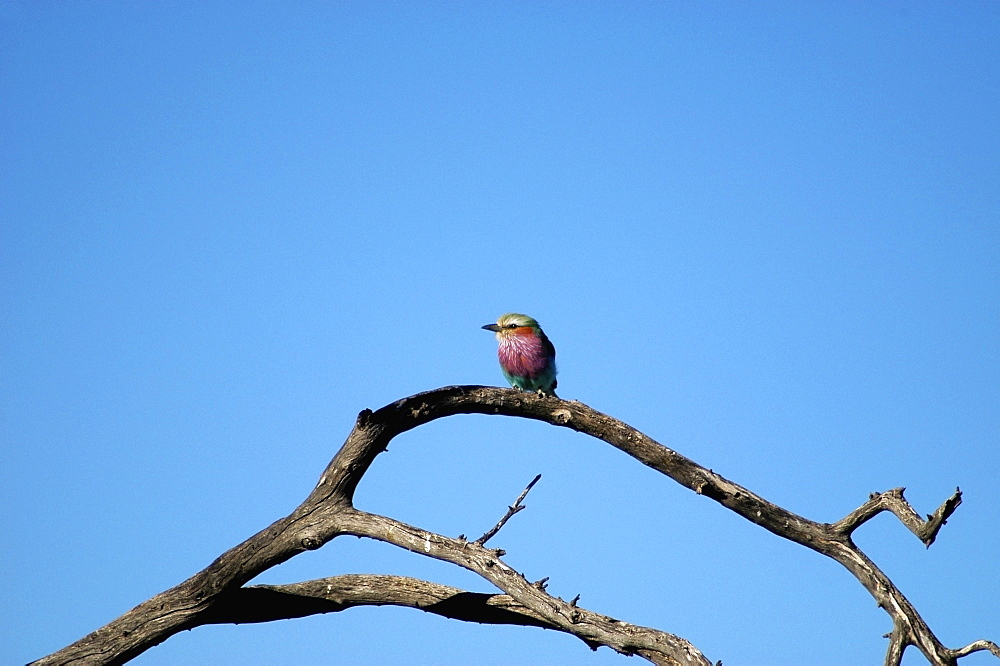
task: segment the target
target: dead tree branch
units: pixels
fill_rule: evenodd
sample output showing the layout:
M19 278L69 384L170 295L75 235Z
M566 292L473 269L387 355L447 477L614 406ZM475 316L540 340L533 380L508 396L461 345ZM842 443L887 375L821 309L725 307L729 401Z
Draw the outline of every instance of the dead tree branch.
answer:
M883 511L890 511L916 536L929 548L936 538L939 530L962 502L960 488L932 514L928 515L927 521L922 519L903 496L905 488L895 488L882 493L873 493L866 503L833 525L833 529L849 537L858 527Z
M448 618L490 624L504 624L543 627L556 630L560 629L508 595L475 593L444 585L404 576L361 574L347 574L284 585L257 585L240 588L220 596L205 619L206 623L217 624L257 623L344 611L354 607L390 605L418 609Z
M498 533L511 517L526 507L521 503L532 488L541 478L541 474L537 474L534 478L526 487L518 497L513 505L509 506L507 512L496 525L474 542L480 545L485 545L486 542Z
M952 655L955 659L966 656L972 653L980 651L987 651L1000 659L1000 646L990 641L984 640L978 640L962 648L952 650Z
M640 654L656 664L711 664L708 660L686 640L657 630L630 624L588 611L547 593L543 586L532 583L500 559L501 551L486 548L477 543L454 539L431 533L386 517L349 509L343 514L345 534L366 537L390 543L410 551L453 563L476 573L528 608L550 625L580 638L592 646L605 645L625 655Z
M206 619L205 624L236 624L265 622L343 611L353 607L390 605L413 608L452 619L488 624L501 624L540 627L565 632L564 622L554 623L507 594L472 593L456 588L409 577L389 575L349 574L284 585L258 585L241 588L220 596ZM645 652L653 664L679 664L663 655L664 634L655 630L626 624L574 606L578 611L575 620L579 623L611 623L617 635L632 634L632 640L622 644L621 652ZM589 640L578 632L573 632L593 650L606 643ZM683 663L708 664L692 653L692 659ZM562 601L548 597L555 603Z
M592 646L606 645L626 654L638 654L657 664L709 664L708 660L687 641L664 632L630 625L582 609L546 593L543 585L534 585L499 559L503 551L486 549L483 544L445 537L355 508L352 501L357 484L394 436L436 419L458 414L493 414L529 418L568 428L601 439L700 495L707 497L773 533L834 559L850 571L886 611L893 623L886 664L898 664L907 646L916 646L933 665L952 665L971 652L987 650L1000 657L996 644L980 640L958 650L944 647L905 597L886 576L851 540L852 531L881 511L891 511L928 546L962 499L958 491L924 522L902 497L902 490L877 494L836 524L817 523L786 510L690 460L619 421L578 402L505 389L457 385L411 396L374 411L363 410L340 451L336 454L305 501L290 514L219 557L211 565L183 583L148 600L102 628L38 662L42 664L92 663L121 664L180 631L233 616L232 601L242 594L279 594L242 586L262 572L306 550L315 550L337 536L348 534L368 537L462 566L490 581L543 625L573 634ZM330 608L331 600L314 598L309 603L296 601L297 608ZM388 591L375 603L392 603L394 592ZM522 495L500 526L516 512ZM486 613L467 620L488 621Z

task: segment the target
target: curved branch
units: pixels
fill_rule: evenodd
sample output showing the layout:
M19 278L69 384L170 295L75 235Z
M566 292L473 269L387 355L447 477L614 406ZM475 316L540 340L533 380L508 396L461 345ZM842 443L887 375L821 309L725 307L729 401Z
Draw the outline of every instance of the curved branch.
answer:
M966 656L977 651L987 651L1000 659L1000 646L991 641L985 640L980 640L974 642L969 645L959 649L951 650L952 655L955 659Z
M993 643L979 641L959 650L946 649L895 585L850 541L853 530L881 510L891 510L928 545L960 502L960 492L950 499L924 524L892 491L870 501L834 525L812 521L778 506L686 458L618 420L576 402L507 389L476 386L452 386L411 396L374 411L363 410L340 451L336 454L305 501L289 515L224 554L204 570L183 583L146 601L101 629L37 663L122 663L178 632L205 623L224 594L230 594L263 571L303 551L318 548L336 536L347 533L371 536L421 553L438 547L443 558L476 571L546 619L581 637L601 636L606 618L598 616L579 622L583 610L542 594L541 586L533 586L479 544L450 540L383 518L354 510L352 497L360 480L394 436L436 419L458 414L493 414L529 418L568 428L601 439L693 491L707 497L777 535L832 558L851 571L893 619L888 659L913 644L934 664L954 664L958 658L977 650L992 650ZM645 655L645 650L610 637L607 644ZM585 632L575 631L583 623Z
M547 593L543 584L532 583L500 559L503 551L486 548L479 543L441 536L384 516L349 509L342 516L344 532L349 535L366 537L390 543L415 553L450 562L474 572L492 583L554 628L577 636L593 647L605 645L624 655L638 654L657 664L696 664L711 666L711 662L689 642L666 632L630 624L586 610Z
M241 588L220 596L205 618L205 624L234 624L266 622L343 611L353 607L389 605L414 608L452 619L471 622L541 627L575 635L593 649L607 643L587 639L578 631L568 631L563 623L553 622L507 594L473 593L456 588L409 577L390 575L349 574L284 585L258 585ZM619 645L629 646L631 650L619 649L623 654L640 653L654 664L685 664L711 666L709 662L694 648L679 653L683 661L665 652L665 646L672 644L690 646L682 639L654 630L625 623L575 607L579 623L586 623L593 617L612 624Z
M349 454L348 459L364 461L352 472L335 458L323 479L338 478L340 487L351 493L377 453L385 448L387 432L403 432L434 419L461 413L497 414L530 418L575 430L601 439L697 493L708 497L779 536L805 546L837 561L851 572L889 615L894 626L889 652L914 644L932 664L955 664L955 653L940 642L912 605L891 581L850 539L850 533L874 507L869 503L836 525L812 521L774 504L666 447L624 423L578 402L511 390L485 387L457 386L415 395L358 418L375 428L368 446ZM958 492L928 520L930 527L917 535L925 540L933 537L961 501ZM904 524L914 524L899 502L892 501L892 493L886 493L885 509L896 510Z
M347 574L290 584L276 585L257 585L240 588L220 596L205 619L205 624L234 624L266 622L343 611L354 607L389 605L414 608L448 618L482 623L533 626L561 630L507 595L475 593L444 585L405 576L364 574Z
M900 487L881 493L872 493L868 501L832 526L833 531L849 536L861 525L883 511L890 511L915 535L929 548L935 540L940 529L961 503L962 492L957 487L954 494L950 497L932 514L928 515L927 520L922 519L903 496L905 489Z

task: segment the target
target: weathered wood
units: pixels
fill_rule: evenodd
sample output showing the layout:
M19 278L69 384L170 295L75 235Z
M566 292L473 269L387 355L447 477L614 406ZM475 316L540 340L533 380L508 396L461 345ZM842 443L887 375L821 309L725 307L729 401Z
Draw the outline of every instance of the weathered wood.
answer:
M712 500L773 533L836 560L853 574L894 622L885 663L897 665L907 646L916 646L932 664L946 666L975 651L987 650L1000 658L1000 648L990 641L977 641L957 650L944 647L895 584L850 540L853 530L882 511L891 511L928 546L962 499L958 491L925 521L907 503L900 488L875 495L836 524L819 523L787 511L659 443L622 422L577 402L508 389L474 386L453 386L411 396L374 411L363 410L339 452L335 455L304 502L290 514L225 553L195 576L139 605L98 630L35 664L121 664L181 631L205 624L224 622L254 622L341 610L359 604L409 605L466 621L511 623L542 626L575 635L594 648L603 644L624 654L637 654L656 664L710 664L690 642L662 631L633 625L602 616L546 594L543 584L532 584L501 560L502 551L488 549L481 543L449 538L354 508L354 490L375 459L395 436L431 421L456 414L491 414L534 419L581 432L606 442L689 489ZM477 595L425 582L405 583L371 576L365 593L317 593L317 585L344 577L284 586L243 586L258 574L304 551L315 549L344 533L372 538L473 570L507 594ZM495 599L512 600L498 615ZM427 594L451 601L426 604ZM498 527L517 511L518 501Z

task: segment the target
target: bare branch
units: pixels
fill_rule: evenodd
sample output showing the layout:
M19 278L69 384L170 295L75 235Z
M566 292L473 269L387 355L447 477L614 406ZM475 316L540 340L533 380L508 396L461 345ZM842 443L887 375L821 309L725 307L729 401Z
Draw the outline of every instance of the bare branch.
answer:
M475 593L448 586L409 577L387 575L348 574L285 585L258 585L241 588L220 596L205 620L208 624L234 624L264 622L302 617L317 614L339 612L358 606L389 605L414 608L449 618L482 623L533 626L561 630L507 595Z
M513 505L509 507L507 512L496 525L474 542L480 545L484 545L490 539L497 534L511 517L526 507L521 504L521 503L531 489L541 479L541 474L538 474L526 487L518 497Z
M542 586L529 582L524 576L502 561L494 550L488 549L477 543L451 539L383 516L348 509L342 516L344 533L384 541L418 554L450 562L474 572L492 583L553 627L579 637L592 646L605 645L625 655L639 654L656 664L696 664L710 666L711 662L688 641L668 633L619 621L578 607L548 594Z
M889 639L884 665L887 666L900 666L904 652L909 644L908 637L905 631L901 627L896 626L893 631L884 636Z
M630 625L584 610L545 593L544 585L533 585L499 559L503 551L487 549L481 544L448 538L353 508L354 490L374 460L396 435L439 418L460 414L494 414L535 419L588 434L615 447L697 493L703 495L777 535L832 558L849 570L886 611L894 623L886 663L897 663L908 644L916 646L932 664L950 665L969 653L985 649L997 655L996 645L982 640L955 651L944 647L905 597L888 578L850 539L852 531L881 511L891 510L928 546L962 499L959 490L924 522L902 497L902 490L878 494L836 524L819 523L790 512L690 460L623 423L581 403L506 389L457 385L411 396L374 411L363 410L340 451L336 454L305 501L289 515L220 556L214 563L183 583L148 600L102 628L37 663L123 663L174 634L217 619L225 599L258 574L306 550L317 549L338 535L351 534L382 540L415 552L455 563L481 575L546 622L591 643L607 645L625 654L640 654L657 663L707 663L701 653L683 639L651 629ZM501 525L519 510L520 497Z
M359 606L390 605L414 608L452 619L488 624L501 624L539 627L565 632L565 627L550 622L509 595L475 593L448 586L408 577L387 575L350 574L285 585L258 585L238 589L219 598L206 622L216 624L233 624L262 622L303 617L316 614L338 612ZM663 652L662 645L637 647L635 652L655 664L709 664L697 651L685 654L683 663ZM622 635L622 643L634 642L631 635L635 627L612 619ZM671 635L644 628L637 628L645 631L639 640L660 634L664 641L677 640ZM602 644L575 634L593 650ZM581 616L603 617L588 611L582 611Z
M934 542L940 529L961 503L962 493L957 487L955 493L950 497L932 514L925 520L921 518L904 497L905 488L895 488L882 493L873 493L866 503L832 526L834 531L849 536L860 526L883 511L890 511L914 534L928 547Z
M955 659L966 656L977 651L987 651L1000 659L1000 646L990 641L984 640L979 640L965 647L957 649L951 651Z

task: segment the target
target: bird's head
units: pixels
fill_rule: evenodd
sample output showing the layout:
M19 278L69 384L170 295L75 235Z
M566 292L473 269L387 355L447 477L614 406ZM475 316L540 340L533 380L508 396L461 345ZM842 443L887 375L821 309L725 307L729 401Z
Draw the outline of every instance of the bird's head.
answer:
M517 313L508 313L501 316L496 323L482 326L483 329L492 331L496 333L499 340L512 333L517 329L527 327L537 331L539 327L536 320L526 315Z

